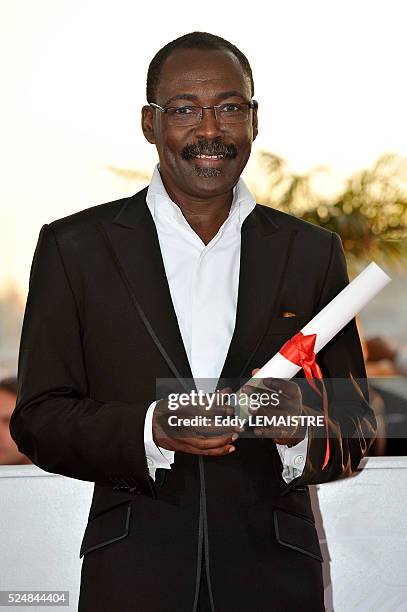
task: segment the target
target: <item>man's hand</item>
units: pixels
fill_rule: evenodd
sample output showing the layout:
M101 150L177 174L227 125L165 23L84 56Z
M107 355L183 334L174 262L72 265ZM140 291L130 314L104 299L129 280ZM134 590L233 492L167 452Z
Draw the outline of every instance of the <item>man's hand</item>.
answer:
M223 456L236 450L233 444L238 437L239 427L215 425L215 417L231 417L235 414L234 409L226 404L214 403L209 410L204 408L209 404L200 402L198 406L191 403L186 406L180 406L174 411L169 410L168 400L164 399L158 402L154 410L152 427L153 431L153 441L159 446L177 452L181 452L198 455ZM175 417L179 422L196 417L203 417L206 421L192 427L188 425L173 427L168 422L168 417ZM226 387L218 393L222 396L232 390Z
M248 385L242 386L242 391L248 395L270 392L270 396L278 393L279 401L278 405L274 405L271 401L269 405L265 406L261 406L257 409L249 407L249 411L250 415L269 416L284 417L286 420L288 416L300 416L303 412L302 394L299 386L295 382L274 378L267 378L262 380L262 389ZM299 425L296 427L292 426L282 427L261 426L255 427L254 432L255 436L271 438L277 444L293 446L304 439L306 432L306 426ZM253 369L252 374L253 376L260 369Z

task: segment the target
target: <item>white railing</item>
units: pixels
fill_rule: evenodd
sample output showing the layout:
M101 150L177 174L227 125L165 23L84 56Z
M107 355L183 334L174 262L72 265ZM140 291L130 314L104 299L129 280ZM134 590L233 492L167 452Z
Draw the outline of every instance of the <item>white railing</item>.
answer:
M310 487L314 511L324 558L325 599L327 612L407 612L407 457L373 457L362 461L360 468L354 476L317 487ZM70 610L76 611L78 602L81 563L79 553L82 536L85 529L93 488L93 484L46 473L34 466L0 466L0 590L61 590L70 592ZM20 611L34 609L19 606Z

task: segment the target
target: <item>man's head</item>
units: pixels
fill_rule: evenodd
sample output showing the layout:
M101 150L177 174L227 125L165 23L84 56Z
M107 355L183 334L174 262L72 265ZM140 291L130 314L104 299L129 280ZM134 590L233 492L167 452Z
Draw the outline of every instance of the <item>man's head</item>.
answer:
M19 452L17 447L14 441L11 437L9 429L9 424L11 415L15 407L17 391L17 382L15 378L9 378L0 381L0 465L17 465L30 463L30 461L26 456Z
M176 193L199 199L210 198L230 191L238 180L250 156L252 142L257 137L257 107L253 108L252 98L254 91L252 72L247 58L233 45L224 39L207 33L195 32L181 37L169 43L159 51L150 63L147 78L147 100L149 104L142 109L142 126L144 134L148 141L156 145L160 162L160 171L167 188ZM195 110L189 107L214 107L219 105L227 105L215 110L211 108L203 110L201 120L199 108ZM164 112L152 104L164 109L176 109Z

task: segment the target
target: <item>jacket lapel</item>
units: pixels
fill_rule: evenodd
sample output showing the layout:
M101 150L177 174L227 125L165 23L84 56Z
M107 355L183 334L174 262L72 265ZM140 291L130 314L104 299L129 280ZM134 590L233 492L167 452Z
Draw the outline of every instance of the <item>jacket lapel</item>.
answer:
M100 229L129 293L131 299L148 332L176 378L192 379L192 375L180 332L176 315L172 301L154 221L146 203L147 188L127 200L112 222L101 222Z
M222 379L233 379L232 386L236 384L238 378L250 376L251 372L246 371L269 326L271 317L275 314L278 307L278 301L286 275L287 266L296 232L279 226L264 212L260 206L256 207L243 223L241 234L241 252L238 297L235 328L229 349L221 375Z

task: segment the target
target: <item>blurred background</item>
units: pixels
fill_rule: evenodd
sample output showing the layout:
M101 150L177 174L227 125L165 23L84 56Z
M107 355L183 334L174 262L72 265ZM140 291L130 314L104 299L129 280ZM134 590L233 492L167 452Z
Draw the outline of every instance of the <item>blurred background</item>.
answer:
M158 49L172 39L192 30L205 30L229 39L247 55L254 73L255 97L259 102L259 135L244 177L259 202L295 214L341 234L352 277L373 259L393 277L392 283L362 313L359 323L372 383L377 395L377 414L383 416L382 434L394 439L395 446L380 444L374 453L407 454L396 434L407 421L407 282L407 128L406 123L407 87L404 75L407 50L405 5L397 0L350 0L269 2L266 7L242 2L185 4L159 0L144 6L129 0L2 0L0 7L0 61L2 78L0 220L0 380L7 379L0 391L0 455L6 456L6 434L17 364L18 347L33 251L42 225L85 208L133 194L147 184L156 160L155 149L145 141L140 128L140 110L145 101L145 81L148 64Z

